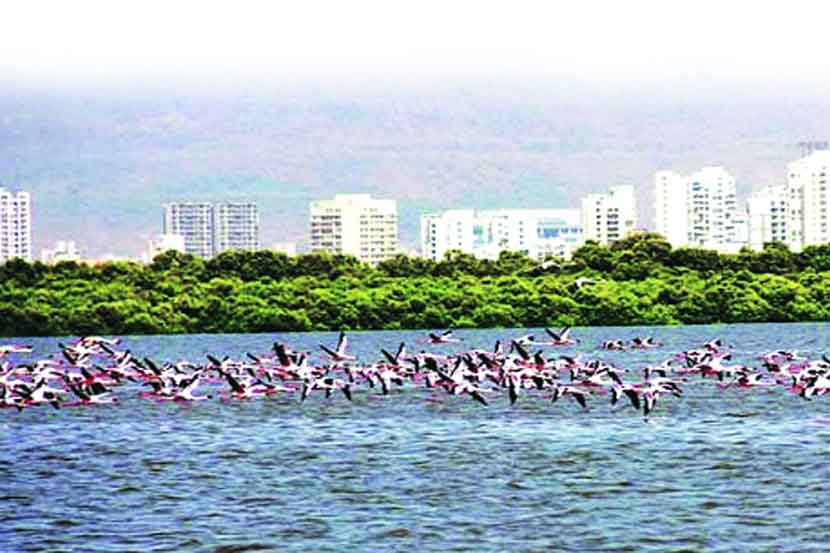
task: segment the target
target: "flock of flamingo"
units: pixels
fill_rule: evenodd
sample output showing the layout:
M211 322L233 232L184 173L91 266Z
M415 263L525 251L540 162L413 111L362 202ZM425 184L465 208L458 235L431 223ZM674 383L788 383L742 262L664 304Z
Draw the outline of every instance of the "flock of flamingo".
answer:
M760 368L730 363L732 356L725 341L716 338L694 349L674 354L660 364L634 369L620 368L602 360L570 355L545 356L543 347L572 347L579 342L568 327L558 332L546 328L542 341L530 334L510 340L508 349L498 341L493 350L472 349L448 355L423 351L410 356L402 342L394 354L381 348L378 362L364 364L348 352L348 338L342 331L334 349L321 344L322 362L311 364L311 353L295 351L286 344L276 342L267 354L246 353L245 361L206 355L206 363L158 362L146 357L139 359L127 349L121 351L121 339L88 336L60 346L60 351L44 359L26 362L33 352L32 347L24 344L0 345L0 408L23 409L46 405L56 409L118 403L117 390L141 388L137 396L161 402L194 402L215 399L235 401L291 394L304 401L313 395L341 395L351 402L356 391L370 389L375 396L387 396L403 389L424 386L436 394L466 397L486 407L494 398L504 394L512 405L528 394L554 402L567 397L582 407L606 394L613 406L620 402L649 415L662 397L683 395L683 386L693 377L717 379L719 387L750 388L780 386L807 399L830 392L830 357L813 360L801 357L794 351L772 351L759 357ZM636 337L629 342L617 339L601 343L598 349L612 351L643 350L663 347L651 337ZM429 334L421 343L432 346L462 342L450 331Z

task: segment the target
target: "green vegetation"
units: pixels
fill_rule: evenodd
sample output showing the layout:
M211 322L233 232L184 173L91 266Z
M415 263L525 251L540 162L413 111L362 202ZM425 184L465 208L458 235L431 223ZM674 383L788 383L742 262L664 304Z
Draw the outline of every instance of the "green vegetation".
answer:
M131 263L111 263L96 268L67 262L51 266L14 260L0 266L0 336L288 331L293 330L600 325L813 321L830 320L830 245L809 247L796 255L780 244L770 244L761 252L743 251L732 256L709 251L683 248L674 250L657 234L644 234L604 247L590 242L577 251L570 263L542 265L518 254L506 253L494 262L455 252L439 263L400 256L373 268L345 256L310 255L293 258L271 252L228 252L208 261L174 252L163 253L149 267ZM577 286L579 278L590 279L596 283Z

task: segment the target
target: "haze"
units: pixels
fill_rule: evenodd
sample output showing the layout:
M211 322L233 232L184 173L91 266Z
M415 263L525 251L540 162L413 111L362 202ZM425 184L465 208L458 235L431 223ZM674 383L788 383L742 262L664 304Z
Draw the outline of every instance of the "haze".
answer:
M278 8L271 3L227 2L210 8L196 2L148 2L120 8L104 2L28 3L10 9L0 44L0 185L33 191L37 250L58 239L75 239L93 255L109 252L136 255L149 234L161 231L161 202L176 199L254 199L261 205L263 243L304 239L308 201L341 192L366 191L399 200L403 245L416 246L418 215L425 210L455 207L576 206L580 195L626 182L639 186L643 219L648 223L651 176L659 168L691 169L721 163L737 176L741 194L784 177L786 162L798 157L797 141L828 138L830 103L825 41L826 10L797 2L744 10L717 2L698 2L681 8L665 2L585 3L565 8L539 8L530 3L420 2L403 7L387 2L310 3Z

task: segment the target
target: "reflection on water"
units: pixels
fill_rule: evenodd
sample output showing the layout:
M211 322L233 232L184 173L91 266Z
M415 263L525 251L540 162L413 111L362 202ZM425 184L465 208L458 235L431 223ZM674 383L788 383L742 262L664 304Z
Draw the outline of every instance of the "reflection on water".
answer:
M210 402L188 405L143 401L122 390L123 405L56 411L47 408L0 411L0 551L316 551L369 550L656 551L819 550L826 547L825 499L830 488L830 398L804 401L780 388L745 391L696 380L685 387L686 397L666 399L648 421L632 409L595 398L585 413L568 400L552 404L540 398L523 397L512 409L504 396L485 408L465 398L434 396L427 390L411 389L382 399L361 390L350 404L340 396L314 397L302 405L295 396L241 403ZM720 335L735 347L735 361L753 364L761 352L786 347L817 358L827 346L828 326L803 324L670 328L576 329L584 343L573 349L634 369ZM275 337L263 335L140 337L127 340L135 353L171 360L201 360L206 352L242 357L245 351L266 351ZM414 346L421 333L352 333L350 348L367 361L375 359L381 346L391 350L403 339ZM656 351L617 353L593 351L601 340L650 333L667 345ZM460 331L465 347L490 347L495 340L525 331ZM279 336L303 350L336 341L335 333ZM55 340L35 340L40 352L54 348Z

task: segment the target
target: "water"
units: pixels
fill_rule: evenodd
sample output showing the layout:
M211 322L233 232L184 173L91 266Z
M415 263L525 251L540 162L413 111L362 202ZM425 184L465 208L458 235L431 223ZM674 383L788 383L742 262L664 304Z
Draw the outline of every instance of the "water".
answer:
M695 381L685 387L686 397L666 399L647 421L627 405L609 406L607 397L593 398L586 413L566 399L555 404L523 396L512 409L502 396L485 408L468 399L440 396L413 389L382 399L358 391L352 405L340 396L311 398L301 405L296 397L232 403L171 404L137 399L133 392L119 391L122 405L54 411L50 408L0 411L0 551L179 551L214 552L265 551L645 551L827 551L826 499L830 490L830 398L804 401L780 388L756 390L720 389L713 383ZM828 346L828 324L576 329L583 343L572 349L635 368L719 336L734 346L737 362L772 349L793 348L817 358ZM311 334L138 337L127 339L134 352L167 360L201 360L206 352L242 357L245 351L266 351L275 337L305 349L336 342L336 333ZM402 339L413 345L422 333L352 332L350 348L364 360L374 360L380 346L392 351ZM649 333L667 344L659 350L623 353L593 351L601 340ZM495 339L521 335L526 331L459 331L465 347L491 347ZM53 351L56 339L35 339L38 352Z

